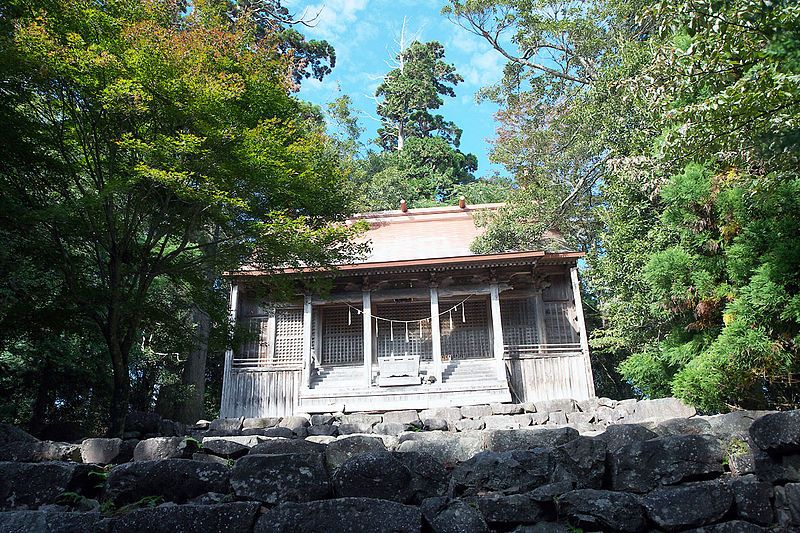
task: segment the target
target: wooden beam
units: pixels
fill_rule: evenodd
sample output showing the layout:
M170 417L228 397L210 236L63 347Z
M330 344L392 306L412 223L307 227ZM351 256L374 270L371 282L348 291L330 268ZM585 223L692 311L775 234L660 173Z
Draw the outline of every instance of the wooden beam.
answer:
M543 301L541 289L536 289L532 297L534 307L536 324L535 325L538 336L538 345L544 345L548 343L547 339L545 319L545 309Z
M234 347L231 345L226 349L224 362L223 381L223 386L221 402L221 414L225 416L233 416L234 414L229 411L232 405L231 402L232 372L232 367L234 352ZM229 298L229 314L228 318L231 330L232 331L236 323L238 307L238 284L232 282Z
M500 293L497 281L490 282L490 295L493 341L493 352L497 364L498 380L506 380L506 374L505 363L503 358L504 350L504 345L499 295Z
M441 353L441 335L439 315L439 295L437 286L434 283L430 288L429 292L430 296L431 318L431 334L432 350L433 368L434 376L436 380L436 384L442 384L443 369Z
M312 296L308 294L304 296L303 317L303 361L302 386L308 388L310 387L312 359L312 327L313 313Z
M377 289L372 291L371 299L374 302L396 299L403 299L412 298L427 299L429 291L423 287L418 289L389 289L383 290ZM439 297L444 298L460 296L487 294L491 291L485 286L453 286L438 289ZM356 305L361 301L362 295L357 292L343 292L341 293L333 293L324 298L315 298L313 302L315 305L345 303ZM501 292L513 289L509 284L501 283L498 286Z
M588 337L584 318L577 267L572 267L570 271L574 300L575 310L578 324L581 349L584 360L589 397L594 397L596 394L593 379L588 341Z
M371 310L371 293L369 289L364 289L362 293L363 338L364 366L364 382L367 387L371 387L372 381L372 322L373 320Z

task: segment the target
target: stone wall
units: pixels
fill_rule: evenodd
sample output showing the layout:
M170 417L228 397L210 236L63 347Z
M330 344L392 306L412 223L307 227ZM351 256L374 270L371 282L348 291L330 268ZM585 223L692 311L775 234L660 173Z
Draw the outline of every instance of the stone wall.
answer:
M223 419L187 427L140 413L131 414L125 439L87 439L79 443L42 442L11 426L0 427L0 531L118 532L231 531L424 531L702 531L717 532L800 531L800 412L741 412L705 417L674 399L618 402L602 398L584 402L568 400L382 413L342 413L269 419Z

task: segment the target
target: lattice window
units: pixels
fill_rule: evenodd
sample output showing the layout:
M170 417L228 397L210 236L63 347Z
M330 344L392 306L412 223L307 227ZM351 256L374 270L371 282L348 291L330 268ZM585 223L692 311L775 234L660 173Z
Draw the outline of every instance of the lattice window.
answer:
M442 355L443 360L488 358L492 356L491 338L489 325L487 300L479 299L473 299L465 301L463 316L461 306L451 312L441 315L440 320ZM458 300L448 302L440 302L440 309L445 310L458 303Z
M536 312L534 303L531 298L517 298L515 299L501 299L500 303L504 343L507 349L507 353L512 357L519 354L520 346L528 346L540 343L536 321Z
M276 331L275 336L275 344L271 363L275 366L302 366L303 356L303 309L277 309L275 316Z
M432 361L432 349L430 321L408 323L408 342L406 342L406 324L398 322L390 325L387 321L379 320L377 324L377 356L382 357L392 355L418 355L421 361ZM405 321L414 321L430 317L430 304L426 302L410 302L406 303L380 303L375 308L374 315L392 320Z
M571 302L544 302L545 320L545 328L548 344L558 344L575 343L579 342L579 337L575 327L576 322L572 319L574 314Z
M542 298L544 302L553 301L570 301L573 297L573 292L570 278L567 274L554 275L548 276L549 286L542 291Z
M323 365L329 364L338 365L363 364L363 323L361 314L345 306L321 308L322 336L322 351L320 360Z
M247 340L243 343L240 353L240 358L250 361L261 361L266 363L268 358L270 341L269 336L269 329L268 327L269 321L268 317L256 317L248 320L248 329Z

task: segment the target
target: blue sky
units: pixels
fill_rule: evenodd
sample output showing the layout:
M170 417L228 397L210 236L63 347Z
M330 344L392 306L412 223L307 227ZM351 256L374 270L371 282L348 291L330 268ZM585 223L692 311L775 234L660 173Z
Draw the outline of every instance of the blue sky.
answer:
M457 86L455 98L445 98L446 102L439 112L463 129L461 151L475 154L479 160L478 176L489 176L493 170L502 171L501 167L488 162L489 140L494 137L495 129L494 113L498 108L492 103L475 104L475 94L482 87L499 81L504 63L502 57L480 38L452 23L439 13L445 2L438 0L333 0L315 1L291 0L283 3L299 16L305 9L308 16L320 13L313 28L297 28L310 38L325 39L334 46L337 54L337 66L322 82L307 80L303 82L300 97L321 105L333 100L342 93L350 96L361 115L361 125L366 128L365 139L373 139L378 126L375 109L376 104L372 97L382 77L392 68L388 63L399 47L398 43L405 16L407 22L406 35L422 41L437 40L445 46L447 61L454 64L465 81Z

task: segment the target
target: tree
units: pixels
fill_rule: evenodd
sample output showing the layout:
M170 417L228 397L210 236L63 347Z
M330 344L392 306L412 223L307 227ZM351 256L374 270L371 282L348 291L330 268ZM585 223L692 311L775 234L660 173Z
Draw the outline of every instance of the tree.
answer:
M2 116L8 119L10 146L31 156L10 158L0 175L9 210L2 213L24 225L29 245L54 251L56 272L79 317L94 324L103 339L113 377L109 433L121 434L130 396L130 357L145 319L155 312L152 287L160 280L192 285L203 282L204 269L219 271L247 260L270 269L285 264L325 265L331 259L346 259L355 251L346 245L351 230L328 222L342 219L347 202L335 152L329 148L318 120L310 120L310 108L289 96L294 65L273 36L248 15L229 20L226 1L195 2L187 13L174 5L143 1L91 4L69 0L32 3L22 0L9 6L2 48Z

